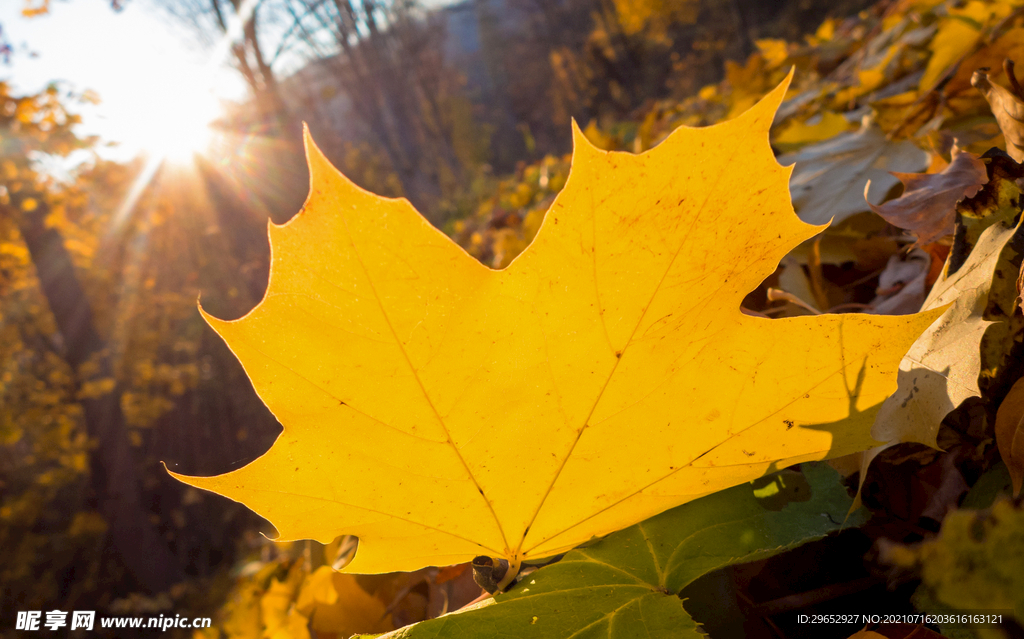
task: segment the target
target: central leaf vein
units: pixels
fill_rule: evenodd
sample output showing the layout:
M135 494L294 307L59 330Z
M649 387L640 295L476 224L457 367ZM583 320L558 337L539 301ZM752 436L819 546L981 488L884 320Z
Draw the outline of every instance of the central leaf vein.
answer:
M608 375L596 396L574 440L541 498L535 511L525 529L519 541L516 552L521 551L527 535L537 518L580 440L589 425L591 419L613 378L621 361L643 322L647 312L654 300L658 295L664 283L687 242L693 229L703 214L707 204L723 176L723 172L719 172L707 190L703 201L693 216L690 225L664 271L641 312L626 342L619 353ZM590 218L596 226L596 211L592 192ZM597 254L597 238L595 229L592 251L596 264ZM726 164L732 160L738 150L734 147L726 160Z

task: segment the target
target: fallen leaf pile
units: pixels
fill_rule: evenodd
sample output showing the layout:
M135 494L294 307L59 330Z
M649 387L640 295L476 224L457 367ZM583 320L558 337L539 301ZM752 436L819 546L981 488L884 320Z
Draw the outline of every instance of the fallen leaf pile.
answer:
M1016 221L1020 208L1015 204L1020 192L1014 183L997 174L992 183L985 185L993 205L983 210L988 225L967 253L966 261L952 272L948 263L946 271L931 289L922 308L931 309L953 304L913 345L901 363L897 390L882 406L872 433L875 437L886 444L867 453L862 469L862 481L866 474L867 466L882 449L900 442L916 442L937 448L936 438L943 419L968 398L981 396L980 378L985 362L981 356L982 342L990 328L998 331L989 313L993 283L1005 278L1001 274L1013 270L1013 260L1020 257L1013 243L1024 236Z
M729 64L724 82L704 88L697 97L659 103L637 118L636 133L604 138L609 148L638 148L643 139L655 142L677 125L710 122L748 102L749 96L796 67L796 81L776 115L772 139L782 162L796 162L791 184L797 214L810 223L833 223L811 246L804 246L790 254L791 265L779 277L783 290L800 298L803 304L757 310L776 316L798 314L808 307L819 310L858 308L910 312L921 295L916 275L908 278L906 255L896 253L914 242L932 257L924 291L938 281L960 217L965 237L958 245L960 265L994 217L975 217L974 208L1020 211L1013 192L1020 184L1018 174L1005 175L1001 205L984 198L958 212L957 202L973 197L988 178L981 155L998 147L1020 162L1024 137L1024 96L1012 62L1024 59L1024 10L1017 0L974 0L964 3L905 0L881 4L855 17L827 21L802 43L762 40L745 65ZM931 336L946 334L932 327L913 352L948 361L952 368L929 372L944 389L928 409L923 401L907 403L894 424L887 407L872 432L882 442L917 441L932 445L942 419L966 398L982 395L977 376L1000 377L1013 367L1009 349L1024 338L1024 326L1000 286L1009 270L1020 267L1020 249L1011 241L996 268L995 290L986 296L974 288L970 293L981 307L972 310L964 298L949 313L994 322L978 352L974 349L983 333L979 324L956 358L945 349L931 351ZM848 282L875 278L897 282L895 286L878 285L873 301L858 297ZM990 398L997 403L1010 386L1000 381ZM962 336L969 330L946 317L943 324ZM837 269L851 270L849 277L838 276ZM897 198L899 180L905 183L903 194ZM893 227L910 231L901 237Z
M962 233L953 244L950 260L924 304L926 308L957 299L956 305L948 313L964 315L958 320L944 317L923 336L916 346L918 365L930 358L939 358L937 368L942 370L952 386L973 387L972 396L980 394L980 372L983 367L994 369L1004 367L1003 363L979 355L981 334L969 339L967 333L989 326L1003 330L1011 324L1004 322L992 323L1012 314L994 310L1008 304L1008 286L1000 283L1014 273L1020 260L1019 244L1022 237L1017 221L1020 213L1019 200L1021 190L1017 183L1018 171L1024 172L1024 167L1011 167L1003 157L988 160L992 178L975 197L957 208ZM957 335L961 352L957 354L948 353L937 344L924 344L932 334L953 341L950 329ZM973 367L967 375L958 373L965 366ZM954 400L954 406L967 397ZM1013 173L1004 172L1003 168L1011 169ZM1000 357L1007 355L1004 348ZM934 440L917 440L926 443Z

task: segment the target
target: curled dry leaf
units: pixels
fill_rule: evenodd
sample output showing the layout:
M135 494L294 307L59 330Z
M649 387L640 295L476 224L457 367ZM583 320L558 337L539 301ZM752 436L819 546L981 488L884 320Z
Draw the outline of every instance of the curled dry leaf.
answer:
M974 196L988 180L985 164L978 156L961 150L955 145L952 151L952 161L942 172L934 174L891 173L905 185L905 191L900 197L880 205L867 203L870 209L894 226L913 232L919 239L919 244L928 244L953 233L956 204L963 199ZM866 200L871 184L869 180L863 191Z
M1015 495L1019 494L1024 483L1024 379L1020 379L1013 386L1000 405L997 414L995 425L996 442L1001 456L1010 473Z
M1024 162L1024 96L1014 74L1012 61L1005 61L1004 67L1014 91L1009 90L997 84L992 83L986 70L982 69L975 72L971 81L972 85L982 92L989 104L1003 134L1006 142L1006 151L1016 162Z

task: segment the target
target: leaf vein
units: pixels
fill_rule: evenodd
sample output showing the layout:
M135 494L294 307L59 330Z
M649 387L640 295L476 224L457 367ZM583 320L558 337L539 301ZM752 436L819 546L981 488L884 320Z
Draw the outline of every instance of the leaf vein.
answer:
M447 440L453 450L466 471L491 515L506 547L508 547L508 541L500 520L490 501L486 496L482 487L477 480L459 448L455 443L445 422L426 389L417 369L413 364L403 342L399 338L371 276L349 230L347 217L341 216L345 227L348 241L377 303L382 316L392 335L424 398L444 432Z

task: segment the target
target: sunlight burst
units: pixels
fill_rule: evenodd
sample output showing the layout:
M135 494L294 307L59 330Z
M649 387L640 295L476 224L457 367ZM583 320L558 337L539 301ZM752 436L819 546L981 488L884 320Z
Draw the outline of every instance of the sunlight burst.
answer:
M146 164L128 192L114 220L115 229L123 223L146 187L164 163L183 164L191 163L197 153L202 154L208 151L213 138L212 122L223 112L215 95L200 84L182 84L172 85L168 83L150 92L146 99L146 105L126 124L125 139L130 140L144 150L148 157Z
M196 155L208 152L214 140L212 124L224 111L215 94L231 45L242 36L242 26L253 13L258 0L242 0L224 35L215 45L211 57L203 64L180 64L162 68L163 73L146 73L142 82L133 86L137 107L125 117L119 117L116 122L123 131L119 138L145 151L148 158L142 170L133 183L115 215L113 228L118 230L128 218L141 195L165 163L184 164L192 162Z
M211 123L219 116L221 109L216 99L210 92L196 86L181 85L167 88L148 100L149 107L139 120L135 135L141 146L152 154L173 162L185 162L191 160L194 154L206 151L212 137Z

